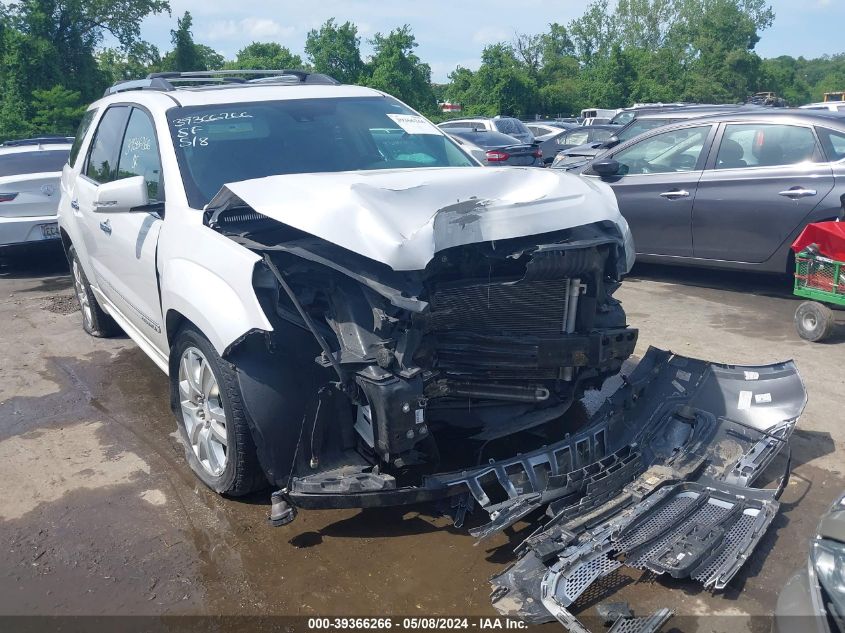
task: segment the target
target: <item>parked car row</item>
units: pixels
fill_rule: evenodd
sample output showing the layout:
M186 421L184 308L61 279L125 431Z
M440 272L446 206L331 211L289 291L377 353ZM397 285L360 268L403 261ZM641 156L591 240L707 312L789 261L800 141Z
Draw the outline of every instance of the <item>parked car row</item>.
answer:
M60 233L57 224L57 209L60 193L60 179L62 167L67 161L73 138L63 137L41 137L6 142L0 146L0 252L6 253L36 244L56 244Z
M807 223L841 218L845 201L845 117L828 112L793 109L738 109L732 112L679 119L602 150L598 156L573 170L611 185L634 236L638 260L783 273L792 270L790 245ZM645 122L659 115L647 115L639 119Z

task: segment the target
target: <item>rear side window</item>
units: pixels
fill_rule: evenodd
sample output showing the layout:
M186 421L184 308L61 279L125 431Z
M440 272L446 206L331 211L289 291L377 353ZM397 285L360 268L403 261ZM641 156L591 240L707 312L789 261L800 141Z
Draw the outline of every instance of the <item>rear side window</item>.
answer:
M71 148L68 162L72 168L73 167L81 148L82 143L87 133L96 114L97 109L93 109L86 112L78 128L73 144Z
M845 133L831 130L826 128L817 127L816 129L822 144L825 153L829 161L833 162L845 159Z
M39 173L60 172L68 157L68 150L47 150L45 151L36 151L11 154L0 156L0 177Z
M511 135L516 134L530 134L530 131L520 120L508 117L508 118L495 119L494 124L497 130L502 133Z
M115 106L108 109L103 116L97 128L88 156L85 174L100 185L116 179L118 159L129 114L129 106Z
M570 133L558 138L558 144L565 145L580 145L586 143L589 135L587 130L578 130Z
M726 128L717 157L716 169L750 167L783 166L796 164L817 159L817 150L814 136L810 128L798 126L775 124L729 124Z

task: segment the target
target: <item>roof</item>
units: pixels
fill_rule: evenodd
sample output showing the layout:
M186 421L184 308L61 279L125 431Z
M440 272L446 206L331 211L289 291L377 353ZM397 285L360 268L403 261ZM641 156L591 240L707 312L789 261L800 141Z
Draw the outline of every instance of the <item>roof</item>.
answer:
M153 107L192 106L291 99L384 96L382 92L370 88L341 84L327 75L288 70L274 71L249 70L179 73L154 73L143 79L120 82L108 89L98 104L133 102Z
M33 138L9 140L2 143L2 147L27 146L47 145L56 144L72 144L74 139L72 136L61 136L49 135L51 136L33 137Z
M795 123L834 125L841 128L845 128L845 117L843 113L820 110L813 110L793 108L760 108L741 108L731 111L710 115L700 115L694 118L702 122L717 122L746 120L787 122L791 121ZM679 120L678 125L682 124Z
M0 155L35 152L40 151L70 151L73 139L69 140L65 139L60 142L53 141L46 143L23 143L7 142L0 145Z

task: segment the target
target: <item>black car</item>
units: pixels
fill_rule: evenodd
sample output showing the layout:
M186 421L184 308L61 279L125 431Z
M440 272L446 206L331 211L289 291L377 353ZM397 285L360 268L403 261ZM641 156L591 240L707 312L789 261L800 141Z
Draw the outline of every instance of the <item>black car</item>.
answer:
M517 166L542 166L542 152L536 145L529 143L524 143L513 137L501 133L471 128L456 128L446 130L465 150L485 165L494 166L508 165Z
M808 223L840 218L845 194L845 117L832 113L791 109L757 108L730 113L690 119L655 129L607 151L582 169L583 175L602 179L614 189L621 210L633 233L638 260L783 273L792 270L790 245Z

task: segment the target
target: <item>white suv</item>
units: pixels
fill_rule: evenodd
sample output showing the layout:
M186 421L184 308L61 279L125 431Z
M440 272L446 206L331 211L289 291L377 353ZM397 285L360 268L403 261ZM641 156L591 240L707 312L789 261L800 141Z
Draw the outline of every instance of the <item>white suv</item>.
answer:
M102 337L122 328L170 378L170 396L192 470L212 489L235 496L272 482L302 507L333 507L412 502L448 494L424 486L426 473L475 465L520 446L547 444L564 436L559 418L586 387L597 384L631 354L636 338L612 293L634 260L630 234L609 187L576 176L526 168L483 169L428 120L390 96L368 88L341 85L326 76L286 70L260 78L240 73L170 74L119 84L89 108L79 131L79 148L63 171L59 222L87 332Z
M19 247L56 243L59 236L56 216L59 199L59 189L60 174L71 150L72 137L40 137L6 142L0 146L0 252L9 252Z

